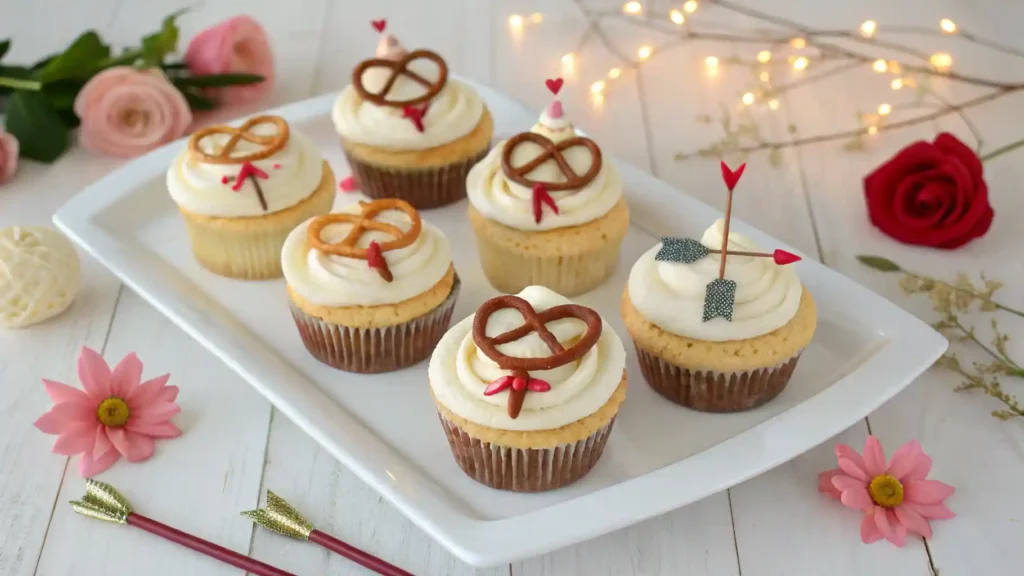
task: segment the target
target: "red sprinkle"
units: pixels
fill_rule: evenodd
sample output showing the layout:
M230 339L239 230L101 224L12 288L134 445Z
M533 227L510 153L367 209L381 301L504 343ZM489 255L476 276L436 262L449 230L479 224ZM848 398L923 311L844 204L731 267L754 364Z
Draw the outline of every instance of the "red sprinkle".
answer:
M222 184L226 184L230 182L230 180L228 176L226 175L222 177L221 182Z
M556 215L560 212L554 199L551 197L546 188L542 183L536 183L533 188L532 202L534 215L536 223L540 223L542 218L543 205L547 205Z
M504 376L495 380L488 385L484 391L484 396L491 396L507 389L512 386L513 376Z
M386 19L380 19L376 20L372 20L371 23L374 29L378 32L384 32L386 25Z
M411 120L417 130L421 133L425 132L423 118L428 110L426 105L422 109L411 106L403 108L403 117Z
M341 180L339 187L343 192L350 192L357 191L359 187L358 183L353 176L349 176Z

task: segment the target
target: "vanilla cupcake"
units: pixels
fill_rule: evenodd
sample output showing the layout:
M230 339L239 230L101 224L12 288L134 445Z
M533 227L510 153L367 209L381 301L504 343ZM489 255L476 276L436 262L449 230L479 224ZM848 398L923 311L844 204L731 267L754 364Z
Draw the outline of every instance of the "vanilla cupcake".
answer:
M176 156L166 176L168 190L184 218L195 257L202 266L219 275L244 279L263 279L281 276L280 254L285 238L294 227L312 216L329 212L335 199L334 174L311 140L290 128L284 119L276 116L259 116L250 119L240 127L216 126L203 129L193 134L184 150Z
M448 327L459 289L459 281L454 269L448 240L438 228L421 220L417 211L406 202L394 199L382 199L343 207L340 211L310 219L297 226L286 239L280 258L286 281L291 311L303 342L313 356L332 367L351 372L372 373L392 371L415 364L427 358Z
M465 180L470 168L484 156L490 147L493 130L493 120L479 94L466 83L449 77L446 63L439 55L428 50L406 51L392 35L382 37L375 58L361 62L353 72L352 84L343 90L332 111L332 120L341 139L344 154L363 193L372 198L396 197L420 209L438 207L465 198Z
M435 404L457 463L467 475L492 488L533 493L558 488L582 478L594 467L601 455L626 392L625 352L621 340L594 310L575 304L546 288L532 285L517 295L500 296L484 303L477 312L447 331L431 357L428 375Z
M467 181L470 221L475 232L482 267L490 283L501 292L515 293L530 285L541 285L568 296L584 293L599 285L614 272L621 244L629 227L629 212L622 193L622 182L614 163L604 160L598 146L590 139L578 136L556 98L530 132L519 134L499 144L470 171Z
M734 232L728 234L728 256L723 281L734 290L732 298L707 287L719 277L725 220L718 220L700 239L667 238L641 256L632 269L621 302L621 312L626 327L634 342L643 374L648 383L663 396L686 407L709 412L730 412L759 407L781 393L789 380L802 353L816 330L817 314L814 299L788 264L800 259L782 250L764 254L752 240Z

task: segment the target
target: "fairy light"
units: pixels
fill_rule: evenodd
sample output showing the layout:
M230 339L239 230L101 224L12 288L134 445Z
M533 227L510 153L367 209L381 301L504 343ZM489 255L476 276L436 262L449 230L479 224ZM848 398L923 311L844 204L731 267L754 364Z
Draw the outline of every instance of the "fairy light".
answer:
M680 10L674 9L670 11L669 16L670 21L671 21L677 25L682 25L685 21L685 16Z
M521 31L523 27L524 21L522 16L518 14L514 14L509 17L508 23L510 27L515 31Z
M952 58L948 53L942 52L937 52L939 53L932 54L929 59L930 64L937 70L941 72L947 71L952 66Z
M592 102L595 108L601 108L604 103L604 93L592 93L591 96Z
M638 58L641 60L645 60L650 57L653 52L653 48L648 45L644 45L639 48L638 53Z
M743 104L748 106L754 103L755 97L752 92L747 92L742 96L741 100Z
M771 52L767 50L763 50L757 53L757 60L761 63L766 63L770 61L772 56Z
M575 54L571 52L567 53L561 57L561 62L563 74L571 75L574 69L575 63Z
M602 80L594 82L591 86L591 92L594 94L599 94L603 92L607 84Z
M888 64L886 60L882 59L878 59L873 62L872 67L875 72L880 73L885 73L888 69Z
M879 115L885 116L889 115L892 111L892 107L889 103L884 103L879 105L877 110Z
M872 125L867 128L867 132L869 135L873 135L877 134L878 130L878 126Z
M608 74L608 78L612 80L619 78L621 74L621 70L618 68L613 68L609 70Z
M695 0L689 0L683 4L683 8L684 12L692 14L698 9L698 2Z
M778 100L773 98L769 100L768 105L771 110L777 110L779 107L779 102Z
M537 12L530 15L529 19L530 23L535 24L539 24L543 22L543 15L544 14Z
M947 18L945 18L940 21L940 27L944 33L949 34L953 34L957 32L957 26L955 22Z
M860 29L861 35L868 38L873 37L877 29L877 22L873 20L866 20L861 24Z
M643 9L642 4L637 1L631 1L624 4L623 9L623 13L634 15L638 15L642 13Z
M759 80L762 82L768 82L770 79L770 73L767 71L761 71L759 74Z
M805 57L801 56L794 60L792 65L794 70L801 71L807 68L809 64L809 60Z
M896 91L902 89L904 85L904 81L900 78L896 78L891 81L890 85L892 90Z
M790 44L792 48L798 49L802 49L806 48L807 44L806 39L801 37L797 37L790 40Z

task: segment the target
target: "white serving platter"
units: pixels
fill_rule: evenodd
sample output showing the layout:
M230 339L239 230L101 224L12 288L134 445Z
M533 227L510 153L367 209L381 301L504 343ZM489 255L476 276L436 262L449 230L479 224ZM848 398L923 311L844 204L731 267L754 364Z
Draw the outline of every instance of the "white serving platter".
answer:
M842 431L896 394L939 357L948 344L941 336L905 311L812 259L798 263L798 273L819 304L819 328L784 393L762 408L733 415L702 414L674 405L654 393L643 381L632 346L628 346L629 392L601 461L587 477L572 486L542 494L516 494L489 489L464 475L452 457L430 396L425 362L397 373L369 376L341 373L317 362L305 350L289 315L283 281L245 282L216 277L193 261L184 226L164 187L164 173L183 143L179 141L139 158L83 190L54 215L55 224L150 303L225 362L300 427L431 536L464 561L479 566L502 564L564 547L656 516L730 487L785 462ZM626 342L630 342L619 317L619 299L632 262L664 235L698 236L721 212L618 160L633 220L616 274L601 287L575 300L598 310ZM470 314L495 293L479 269L464 201L423 215L447 233L463 285L452 324ZM335 96L327 95L271 110L314 139L338 175L349 173L328 115ZM495 118L498 134L510 134L531 127L536 115L493 90L477 85ZM766 246L791 248L737 221L733 227ZM338 203L356 202L359 194L339 194Z

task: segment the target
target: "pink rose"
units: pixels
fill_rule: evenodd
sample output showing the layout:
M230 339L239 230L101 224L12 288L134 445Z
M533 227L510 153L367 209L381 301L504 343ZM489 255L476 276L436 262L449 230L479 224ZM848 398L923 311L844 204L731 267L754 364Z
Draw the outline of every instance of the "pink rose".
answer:
M18 140L12 135L0 128L0 185L7 183L13 178L18 166L19 144Z
M192 113L183 95L157 69L137 70L130 67L114 67L101 72L88 81L74 101L74 111L81 121L79 141L86 148L114 155L128 157L138 155L181 137L192 121Z
M257 99L271 88L274 78L274 62L266 33L262 26L251 17L243 15L234 17L201 32L191 40L184 57L184 62L193 74L200 75L234 73L248 73L262 75L266 80L256 84L209 89L206 93L223 104L238 104Z

